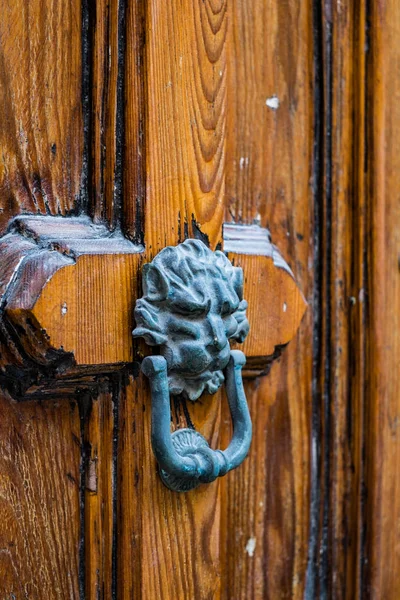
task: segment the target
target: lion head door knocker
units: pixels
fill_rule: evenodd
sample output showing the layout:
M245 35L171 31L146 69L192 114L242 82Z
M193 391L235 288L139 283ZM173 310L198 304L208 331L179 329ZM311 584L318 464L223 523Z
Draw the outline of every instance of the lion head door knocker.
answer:
M142 370L149 379L152 397L152 447L160 468L160 475L166 486L175 491L185 491L195 488L201 483L211 482L241 464L248 452L252 435L252 427L244 391L241 372L246 357L240 350L230 350L229 339L244 342L250 328L246 316L247 303L243 298L243 270L234 266L221 251L212 252L199 240L188 240L175 247L167 247L143 268L143 297L137 301L135 311L136 327L133 332L133 337L143 337L149 346L159 346L159 355L146 357L142 363ZM225 451L211 449L203 436L194 430L186 428L170 433L170 395L182 395L194 402L205 392L214 394L225 381L233 425L233 438Z

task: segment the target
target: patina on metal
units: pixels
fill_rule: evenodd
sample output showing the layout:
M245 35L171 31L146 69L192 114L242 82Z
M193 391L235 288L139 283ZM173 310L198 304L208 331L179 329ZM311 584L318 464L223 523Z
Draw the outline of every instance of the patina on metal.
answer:
M251 423L243 387L241 372L245 359L243 352L230 350L229 338L243 343L249 329L246 313L247 303L243 298L243 273L241 268L234 267L222 252L209 250L205 244L197 240L187 240L178 246L165 248L143 270L143 297L137 301L135 311L136 328L133 332L133 337L143 337L149 345L159 346L160 355L144 358L141 369L149 379L152 393L152 447L161 469L161 478L171 490L186 491L202 483L210 482L239 465L247 454L251 440ZM231 443L225 451L213 451L201 434L191 429L183 429L170 434L170 395L181 395L195 402L204 392L214 394L225 380L234 431Z
M170 434L170 424L171 420L166 359L161 356L146 357L143 361L142 370L150 381L152 397L152 447L157 460L161 468L160 476L167 487L175 491L187 491L196 487L201 483L209 483L240 465L247 455L250 446L252 434L252 426L242 380L241 370L245 362L245 355L240 350L231 350L228 364L225 370L227 395L233 424L233 436L231 442L225 451L211 449L205 438L193 429L185 428Z

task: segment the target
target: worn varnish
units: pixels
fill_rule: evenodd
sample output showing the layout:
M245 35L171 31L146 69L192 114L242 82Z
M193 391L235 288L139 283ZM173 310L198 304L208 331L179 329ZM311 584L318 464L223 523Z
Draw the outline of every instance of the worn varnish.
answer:
M45 402L41 404L30 402L23 405L12 403L9 397L0 397L0 591L3 598L56 598L79 600L79 582L78 577L80 527L79 518L79 505L80 423L77 403L66 400Z
M49 214L64 214L79 207L82 166L83 136L81 101L81 3L77 1L66 2L57 7L50 1L16 2L1 2L0 45L0 101L2 113L0 128L0 228L2 235L10 217L22 212ZM0 425L0 595L5 598L79 598L80 496L80 462L81 450L79 413L76 401L15 403L3 392L0 397L1 414ZM2 277L6 270L2 263Z
M260 0L256 2L237 2L232 4L231 18L232 36L229 47L228 78L226 194L226 222L256 223L270 230L273 243L277 245L293 272L306 299L311 303L313 288L313 271L312 228L313 198L311 185L312 171L313 120L312 109L312 8L310 3L267 3ZM310 452L311 440L310 421L312 401L312 337L313 307L312 302L296 338L285 350L279 363L272 366L268 378L246 383L246 390L255 431L248 461L228 479L222 482L222 521L221 548L223 597L227 599L248 598L304 598L310 535ZM260 330L267 333L268 322L260 310L267 311L267 299L270 292L266 258L242 256L237 260L245 267L248 280L257 263L264 266L249 286L249 299L260 318L255 335L261 342ZM276 310L268 315L281 314L285 300L278 301L275 292ZM230 434L222 429L225 441Z
M146 187L145 242L151 257L166 245L174 245L189 235L193 237L197 232L207 238L213 248L221 240L221 229L224 211L225 173L226 109L227 104L226 87L226 60L228 40L228 1L194 2L188 0L172 5L159 0L153 0L147 5L146 26L146 79L147 83L146 130Z
M85 565L85 598L96 600L104 594L105 589L109 592L112 588L113 566L113 542L114 526L113 503L113 471L114 399L106 379L103 383L103 388L96 399L92 400L90 396L83 398L82 406L84 423L83 437L84 497L85 545L84 549Z
M374 28L370 35L371 51L367 64L367 105L370 117L368 124L368 165L367 222L368 226L367 267L366 271L369 326L365 343L366 399L364 450L366 461L365 485L368 492L364 522L368 563L364 563L365 590L374 598L396 599L400 585L400 566L399 529L400 499L398 488L400 461L398 426L400 411L400 310L400 206L398 193L400 111L396 98L399 74L398 65L400 54L397 40L400 32L400 7L392 0L371 8L370 18Z
M5 377L11 370L17 379L16 366L20 367L19 377L26 378L22 364L31 369L33 361L41 372L37 379L52 379L46 369L51 369L60 376L83 367L87 372L105 373L133 360L132 339L133 316L132 309L136 297L138 267L144 247L135 245L120 235L111 235L106 227L95 224L87 217L29 217L17 217L9 224L9 232L0 239L3 267L2 286L2 312L0 323L4 351L15 347L15 359L2 360L1 371Z
M112 229L119 225L120 217L120 209L115 191L116 179L119 175L116 171L117 123L118 44L118 1L102 0L96 3L95 11L89 6L87 15L89 32L89 40L92 44L92 54L90 66L91 76L88 81L90 104L89 122L91 145L88 156L91 175L88 185L88 195L89 209L96 221L106 220Z
M0 130L1 157L0 162L0 189L2 208L0 215L0 224L2 233L9 218L20 212L65 214L79 206L82 165L83 135L81 100L81 0L73 0L56 7L51 0L26 2L22 0L13 2L2 1L0 31L1 44L0 59L0 102L2 109L2 123Z
M366 253L366 163L366 101L365 94L367 31L365 2L344 8L331 3L321 15L318 46L321 80L321 148L320 181L316 180L320 202L317 208L318 221L317 246L319 266L318 285L320 295L320 311L316 352L317 402L315 406L315 418L319 418L320 456L320 475L318 482L320 530L314 546L316 574L309 579L309 592L315 595L330 593L335 597L348 598L367 597L361 572L364 552L363 512L364 484L363 463L365 454L363 429L365 410L365 335L367 328Z
M304 204L304 198L310 199L310 179L305 176L304 168L311 177L311 151L312 137L310 127L312 116L312 8L310 2L296 3L267 2L263 0L249 2L232 2L230 8L230 37L227 72L228 84L226 164L226 221L249 223L256 222L271 230L273 240L284 254L286 245L282 246L284 228L294 236L298 233L307 239L307 225L312 209L311 203ZM296 230L290 231L297 217Z
M82 64L82 113L75 119L71 151L81 179L80 203L70 204L93 218L102 231L92 239L78 233L62 234L67 222L56 221L52 232L39 222L18 229L23 252L47 251L64 264L38 285L29 270L21 288L26 291L9 306L11 323L21 326L31 318L46 343L72 356L76 367L87 369L86 376L76 384L76 397L68 390L75 417L74 450L75 511L69 522L76 540L73 594L91 598L193 598L244 597L251 594L290 593L292 578L298 578L294 594L303 587L305 569L303 543L308 530L307 514L296 523L308 496L308 486L298 487L306 479L308 443L307 414L297 392L307 390L304 372L278 377L260 387L259 375L267 363L253 364L250 370L255 381L247 385L252 412L260 411L253 451L242 473L224 482L217 482L186 495L171 494L160 482L150 444L150 400L147 384L138 374L137 365L121 372L100 373L98 366L132 361L131 346L126 334L131 322L134 299L141 289L135 275L141 265L167 244L175 244L189 236L199 237L214 248L223 242L223 222L251 223L259 218L229 211L236 160L231 158L236 145L233 135L250 128L255 141L254 157L265 155L265 140L258 137L252 113L270 117L264 98L260 109L258 95L252 96L253 109L243 122L244 111L228 109L243 101L232 78L249 59L236 37L246 15L226 2L185 2L172 8L157 0L146 3L97 2L95 14L86 1L82 8L82 46L71 40ZM272 257L234 253L233 259L244 266L254 335L246 350L250 358L272 358L292 337L305 311L305 302L289 273L275 268ZM231 433L222 393L193 405L177 401L172 403L172 428L192 426L203 433L215 448L228 443ZM301 418L301 434L281 432L284 451L269 465L267 461L268 445L261 450L269 417L268 406L280 388L292 385L296 392L291 401L278 405L280 423L290 418L294 431ZM279 505L266 483L281 476L280 496L293 495L285 510L291 514L290 524L280 517ZM134 242L146 242L145 251L131 255L119 233L119 227ZM275 296L274 336L260 311ZM291 202L309 203L308 171L304 168L301 191ZM61 403L63 387L31 388L37 396L44 393ZM256 522L265 531L263 544L247 545ZM65 494L57 500L57 509L67 516L72 510L72 499ZM266 203L266 184L259 170L252 183L263 185L262 202ZM252 75L253 86L261 88L260 78L265 69L264 58L261 70ZM256 288L265 278L275 283L263 286L260 305ZM256 572L269 555L269 567L261 578ZM139 360L147 350L138 344L133 357ZM311 131L303 109L300 127ZM295 255L285 252L297 276ZM244 207L249 193L236 190ZM246 568L230 571L245 556ZM9 271L16 266L18 256L11 255ZM273 514L273 528L265 525L269 514ZM280 560L280 549L289 554L286 562ZM274 217L261 225L274 227ZM312 21L302 17L308 32ZM303 67L309 65L309 54L305 53ZM107 239L107 226L116 233ZM12 405L19 411L30 405ZM49 207L50 214L64 213ZM257 479L261 486L249 489ZM41 534L34 525L33 537Z
M0 597L124 599L139 598L221 598L227 600L269 598L398 598L399 580L398 420L399 416L399 206L397 189L399 114L397 95L400 11L394 0L380 2L179 0L68 2L0 0L0 99L3 115L0 125L0 230L3 235L10 217L23 213L60 215L50 240L37 242L25 229L0 242L2 295L20 259L29 255L29 266L5 328L0 320L2 383L6 365L18 365L18 377L34 356L46 364L46 343L64 351L87 372L66 389L62 368L45 387L33 373L30 385L36 401L14 402L4 389L0 399ZM231 259L243 266L252 332L244 348L248 357L245 386L255 429L249 459L225 478L184 495L174 494L162 486L150 445L151 398L137 363L149 349L130 340L133 302L140 292L139 268L165 246L196 236L215 248L227 244L226 224L254 226L269 234L298 281L302 295L287 270L274 268L274 258L256 249L229 249ZM231 424L223 392L194 404L172 401L171 429L194 425L215 447L225 448L231 437ZM70 211L95 220L103 241L113 231L114 241L82 243L63 238L61 220ZM58 266L49 279L36 269L47 252ZM119 251L104 252L118 237ZM295 340L283 349L303 319ZM9 337L11 323L20 331Z
M124 124L124 151L123 186L124 194L121 219L123 230L126 236L137 243L143 243L145 222L144 218L146 190L146 139L145 135L146 123L146 99L147 85L146 72L147 66L145 57L146 19L147 2L128 2L126 6L125 18L126 22L125 36L124 83L124 95L125 101L123 114Z

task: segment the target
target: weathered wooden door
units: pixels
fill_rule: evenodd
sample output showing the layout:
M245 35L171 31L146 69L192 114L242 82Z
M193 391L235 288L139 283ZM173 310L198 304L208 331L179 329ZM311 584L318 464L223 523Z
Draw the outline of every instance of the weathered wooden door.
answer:
M400 598L399 492L400 346L400 207L397 176L400 151L400 7L395 1L285 0L0 0L0 381L0 598L5 600L108 599L201 599ZM186 493L173 492L161 483L151 445L151 393L139 366L150 348L132 337L135 301L142 295L142 268L167 246L175 246L192 237L214 250L221 249L243 272L250 333L242 348L247 357L244 385L253 424L253 440L248 458L235 471ZM172 429L188 427L201 432L213 448L226 448L231 436L231 421L224 388L193 403L178 396L171 401Z

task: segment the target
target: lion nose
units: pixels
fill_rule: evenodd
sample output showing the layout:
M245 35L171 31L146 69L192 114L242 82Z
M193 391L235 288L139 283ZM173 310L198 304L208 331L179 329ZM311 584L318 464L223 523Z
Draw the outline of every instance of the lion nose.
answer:
M221 350L226 346L227 340L225 332L225 328L221 318L218 316L213 315L209 315L208 320L211 332L212 340L210 344L215 347L219 350Z

